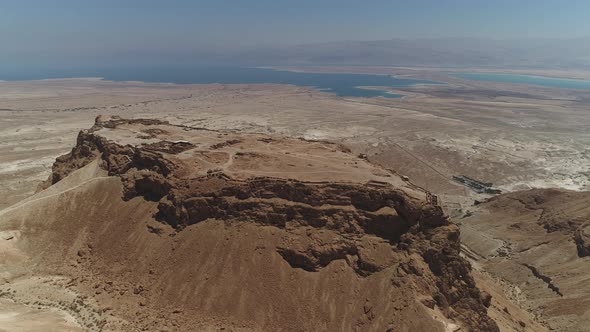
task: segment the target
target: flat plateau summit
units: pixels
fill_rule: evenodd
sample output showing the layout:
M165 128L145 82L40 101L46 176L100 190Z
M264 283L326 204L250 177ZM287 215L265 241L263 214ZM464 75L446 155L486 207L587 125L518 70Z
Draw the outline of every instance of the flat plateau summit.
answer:
M451 223L430 194L390 171L374 165L337 144L231 131L216 131L177 125L151 119L97 118L93 128L81 131L72 152L56 159L51 175L36 194L0 212L0 233L5 254L0 265L2 305L15 313L5 324L37 330L17 318L42 314L46 326L101 331L136 330L174 331L227 329L232 330L452 331L457 330L498 331L497 325L486 313L492 297L477 288L468 262L460 256L459 227ZM23 303L36 303L37 310L23 309Z

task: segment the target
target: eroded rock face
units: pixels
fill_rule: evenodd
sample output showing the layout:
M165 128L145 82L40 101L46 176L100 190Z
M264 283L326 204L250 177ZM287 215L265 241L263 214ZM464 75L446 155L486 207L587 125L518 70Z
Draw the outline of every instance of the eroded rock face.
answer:
M579 257L583 257L590 256L590 224L584 224L577 229L574 234L574 239L576 244L578 255Z
M140 196L146 200L158 202L155 219L174 228L179 233L205 220L223 220L229 227L243 223L276 227L286 232L275 251L292 267L312 273L320 271L336 260L344 260L361 278L377 273L390 273L392 287L411 287L430 300L423 303L435 303L447 317L474 331L498 331L496 324L486 314L490 296L479 291L470 275L470 264L460 256L459 229L448 221L441 208L412 197L403 190L385 182L374 185L356 182L309 181L285 177L272 173L239 178L224 170L212 169L205 173L191 174L192 152L199 143L188 140L163 140L141 144L125 144L106 138L102 129L115 129L119 126L140 126L145 139L152 140L172 132L173 126L154 120L126 120L118 119L108 120L98 119L94 127L79 134L77 144L71 153L56 160L50 182L55 184L73 171L98 158L109 175L119 177L123 184L123 199L128 200ZM237 138L206 145L209 150L237 149L243 141ZM260 158L262 163L270 158L259 153L240 153L228 158ZM271 138L259 138L259 144L278 144ZM206 154L200 149L199 156Z
M510 282L512 287L518 287L518 291L522 296L522 304L535 314L535 318L550 330L561 331L583 331L589 326L590 319L588 303L590 303L590 289L587 276L590 272L590 268L588 264L590 224L590 193L560 189L533 189L528 191L514 192L496 196L478 205L471 215L460 220L463 225L462 244L472 251L472 255L482 269L493 276Z
M547 233L560 233L569 235L575 242L577 247L579 257L587 256L587 230L590 223L590 207L587 202L588 193L584 192L578 192L559 189L533 189L527 191L511 193L499 196L490 199L485 203L491 206L505 204L504 202L508 200L512 200L521 204L527 210L538 213L537 220L537 224L543 227Z

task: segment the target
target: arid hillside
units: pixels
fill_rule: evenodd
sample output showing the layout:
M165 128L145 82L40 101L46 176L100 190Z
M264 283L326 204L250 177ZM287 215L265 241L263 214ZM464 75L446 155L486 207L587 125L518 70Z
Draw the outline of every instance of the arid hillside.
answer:
M474 211L468 212L465 218L457 220L461 225L461 234L463 247L476 268L483 270L506 285L506 292L511 294L514 302L533 313L536 318L551 330L564 331L590 331L590 259L589 255L590 243L590 193L553 189L536 189L497 196L477 205Z
M477 288L466 260L460 256L459 228L451 223L426 192L393 173L373 165L335 144L259 134L240 134L230 131L215 131L170 124L156 120L97 119L93 128L81 132L72 152L57 159L50 178L36 194L0 212L0 229L4 254L0 272L4 281L0 289L9 311L16 312L9 323L22 327L22 306L34 305L28 314L53 313L45 322L99 331L142 330L175 331L228 329L233 330L295 331L300 330L397 331L498 331L498 325L486 314L492 298Z

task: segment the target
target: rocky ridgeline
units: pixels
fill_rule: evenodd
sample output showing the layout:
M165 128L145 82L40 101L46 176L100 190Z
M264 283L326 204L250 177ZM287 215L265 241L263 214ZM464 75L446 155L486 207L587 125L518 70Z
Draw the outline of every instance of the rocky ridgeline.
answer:
M361 277L385 270L390 271L393 285L399 287L412 283L425 297L423 303L429 308L439 307L447 317L457 320L470 329L480 331L498 331L497 324L486 315L491 297L479 290L470 274L470 264L460 256L459 228L448 221L441 208L409 197L404 191L387 184L377 186L361 183L329 183L305 182L287 178L255 177L245 180L234 179L222 172L212 172L203 176L187 178L178 175L179 161L172 157L177 153L192 149L192 143L181 142L182 146L164 141L153 144L133 146L110 141L96 132L103 128L115 128L121 124L135 124L147 126L168 124L155 120L127 120L117 118L107 121L98 120L91 129L80 132L76 145L69 154L58 158L53 167L53 172L46 185L54 184L75 170L100 157L101 165L110 175L119 177L123 184L123 199L128 200L140 196L146 200L158 202L155 219L174 228L177 232L209 218L222 220L229 224L245 222L278 227L289 231L292 239L276 250L292 267L312 272L319 271L336 259L344 259ZM331 234L330 241L314 241L300 234L303 228L321 230ZM366 246L368 240L379 245Z

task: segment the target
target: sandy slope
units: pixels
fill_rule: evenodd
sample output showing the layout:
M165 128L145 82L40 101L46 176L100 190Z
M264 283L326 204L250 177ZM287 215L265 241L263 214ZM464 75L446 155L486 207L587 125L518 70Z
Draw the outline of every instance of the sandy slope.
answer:
M516 303L532 312L540 321L553 330L566 331L590 331L590 283L588 277L590 271L589 258L579 251L576 245L575 233L586 228L590 222L590 193L550 189L548 190L534 190L502 195L480 205L466 218L460 219L463 243L470 249L471 257L479 267L504 282Z

